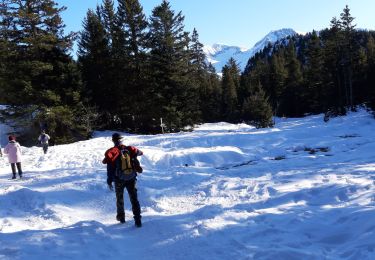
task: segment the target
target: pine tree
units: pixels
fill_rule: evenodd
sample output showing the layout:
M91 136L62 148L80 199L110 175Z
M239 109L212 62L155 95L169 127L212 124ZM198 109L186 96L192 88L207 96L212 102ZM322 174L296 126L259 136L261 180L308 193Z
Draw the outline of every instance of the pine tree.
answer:
M6 58L6 71L4 79L7 83L4 90L8 94L5 101L9 104L13 104L17 110L21 112L20 116L23 120L31 114L34 116L28 120L29 124L20 126L23 122L19 120L15 121L21 132L21 140L26 133L35 134L34 130L39 132L39 124L46 126L51 134L55 136L55 140L63 139L67 136L73 137L75 129L74 118L70 117L69 131L63 133L55 132L58 127L64 127L66 121L53 119L46 116L47 120L43 122L38 122L38 118L43 118L43 114L56 107L64 106L74 113L74 109L80 103L80 78L76 64L69 54L74 34L64 35L64 24L59 14L67 8L58 6L54 1L48 0L4 0L0 9L1 17L1 33L9 54Z
M190 54L190 66L189 66L190 81L193 86L193 91L199 94L198 98L199 108L202 114L201 116L204 121L212 120L214 116L212 113L213 105L212 107L215 98L214 93L214 88L217 86L213 86L211 80L214 80L212 72L208 71L208 66L206 62L206 57L203 50L203 44L199 40L199 36L197 31L194 27L189 48ZM212 70L212 66L210 69Z
M351 16L349 8L347 4L343 11L340 15L341 24L341 28L343 32L343 40L342 44L343 50L342 64L344 67L344 81L346 97L346 104L350 106L353 110L354 106L353 95L353 56L355 56L354 41L355 26L353 22L355 18Z
M104 26L101 21L99 15L92 10L89 9L83 23L83 29L80 35L80 38L78 46L78 61L81 67L84 89L84 95L92 105L96 106L102 113L104 117L103 120L107 120L110 122L108 126L112 126L111 117L107 114L113 113L112 109L115 102L112 98L114 95L110 83L110 72L108 69L111 65L109 42Z
M242 110L242 119L246 122L256 126L258 128L269 127L273 126L273 122L272 118L273 114L271 105L270 105L260 84L257 87L258 90L245 100Z
M100 21L101 19L101 24L104 28L107 34L107 38L110 45L112 44L113 40L116 36L116 16L114 8L114 4L113 0L103 0L103 1L102 5L97 7L97 16L98 14Z
M116 45L122 49L119 56L119 67L126 71L126 84L122 84L123 80L120 80L117 85L125 95L122 105L122 116L127 115L128 119L125 126L129 127L130 123L133 131L138 129L142 130L143 126L149 119L143 115L148 113L148 105L142 105L147 99L147 95L149 78L149 74L147 69L148 65L148 56L146 52L147 48L147 29L148 23L144 14L143 9L138 0L120 0L117 12L117 23L119 34Z
M222 93L221 84L220 79L216 72L215 68L210 62L208 65L206 83L203 88L203 93L201 96L201 100L202 118L204 122L215 122L220 120L222 116L220 109L221 109Z
M239 115L238 89L240 88L240 72L238 66L236 62L232 57L222 69L222 112L224 119L230 122L236 122L237 119L238 121Z
M366 73L367 77L367 84L368 102L369 106L374 112L375 110L375 43L374 36L370 35L367 42L366 46L367 52L367 69Z
M190 54L188 49L190 40L187 32L184 31L184 17L180 12L176 14L172 11L168 2L164 0L161 4L153 9L150 21L149 45L151 50L150 55L151 68L152 72L151 77L152 86L149 99L153 108L150 114L154 121L149 121L154 125L150 126L156 130L160 127L158 127L159 118L163 118L167 131L177 131L188 125L194 124L199 116L199 107L196 101L198 93L194 93L194 87L190 82L189 74Z
M190 61L191 59L192 69L193 71L198 77L203 78L205 73L207 70L206 57L203 50L203 45L199 40L199 36L197 30L194 28L191 39L191 47L190 45L191 56Z
M288 73L286 69L284 49L280 49L272 55L270 65L270 71L269 78L270 76L270 81L268 85L264 85L264 88L267 89L270 96L270 101L274 110L276 115L278 113L279 103L282 96L285 90L285 83Z
M146 31L148 24L147 20L143 12L143 9L138 0L119 0L119 4L117 14L118 23L119 23L122 30L125 34L125 43L124 47L130 57L130 62L131 66L138 70L138 73L141 73L141 67L144 66L145 53L147 48L147 36Z
M285 90L281 98L280 103L280 113L284 114L291 116L301 116L302 112L301 93L303 92L302 85L303 81L303 77L301 69L301 64L297 57L296 49L294 43L291 39L286 50L286 58L285 56L286 64L287 76L285 80Z
M308 112L317 113L327 110L327 107L322 107L324 106L323 99L325 89L323 87L324 61L323 63L323 52L320 39L314 30L309 40L307 50L306 57L307 59L305 71L306 77L305 75L306 92L303 99L305 100L306 109Z
M325 72L323 75L324 80L325 92L325 103L328 107L327 112L334 115L346 114L345 103L345 93L343 81L343 68L341 60L342 60L342 50L341 45L342 39L341 26L341 22L334 16L331 21L330 28L326 30L321 33L324 47L323 52Z
M12 79L17 72L12 70L16 67L13 61L16 59L16 51L15 53L16 47L12 45L8 37L9 29L9 23L4 17L0 21L0 100L1 104L5 104L13 100L8 96L13 93L7 91L8 83L8 79Z

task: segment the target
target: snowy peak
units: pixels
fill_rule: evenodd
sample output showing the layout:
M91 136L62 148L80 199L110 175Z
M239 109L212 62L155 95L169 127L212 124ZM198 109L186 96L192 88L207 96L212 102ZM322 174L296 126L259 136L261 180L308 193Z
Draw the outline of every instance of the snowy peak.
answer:
M206 55L208 62L212 63L218 73L220 73L223 67L232 56L237 62L241 70L244 70L249 59L255 55L256 53L260 51L269 44L273 44L279 40L297 34L295 30L288 28L284 29L276 30L269 33L262 39L255 44L251 49L243 48L237 46L233 46L222 44L214 44L211 46L204 46L203 49Z
M292 36L298 33L292 29L288 28L284 29L282 29L274 31L272 31L266 35L263 39L257 42L251 50L253 51L253 55L254 54L259 51L260 51L269 44L273 44L279 40L280 40L289 36Z
M207 54L213 55L217 55L224 52L232 52L234 53L239 52L243 52L249 50L245 48L241 48L237 46L231 46L223 44L217 43L211 46L207 46L207 45L203 47L204 52Z

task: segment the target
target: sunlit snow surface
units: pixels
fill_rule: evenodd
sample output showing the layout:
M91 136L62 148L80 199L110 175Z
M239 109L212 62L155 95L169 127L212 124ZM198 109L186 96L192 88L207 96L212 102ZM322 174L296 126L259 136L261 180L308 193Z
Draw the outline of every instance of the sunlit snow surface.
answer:
M101 162L105 150L111 146L110 136L113 132L97 132L93 139L68 145L50 147L49 153L44 156L40 147L24 148L24 180L11 180L10 167L4 158L0 158L0 259L375 259L375 185L375 120L365 110L323 122L322 114L301 119L277 119L275 128L257 129L245 124L236 125L224 123L198 125L193 132L159 135L126 135L126 143L140 148L146 154L140 159L145 171L138 178L138 187L144 226L139 229L134 227L129 201L126 195L126 223L122 225L115 220L115 194L107 189L105 167Z

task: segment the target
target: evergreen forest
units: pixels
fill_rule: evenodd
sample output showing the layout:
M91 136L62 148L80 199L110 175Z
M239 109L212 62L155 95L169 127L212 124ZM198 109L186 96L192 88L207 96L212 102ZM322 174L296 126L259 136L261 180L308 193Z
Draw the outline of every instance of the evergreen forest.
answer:
M321 31L290 37L268 46L249 60L246 69L242 72L234 59L229 60L219 73L207 62L197 30L185 31L183 14L172 9L168 1L164 0L152 10L150 17L146 17L138 0L105 0L94 10L88 10L82 24L82 31L66 33L61 14L67 9L52 0L3 0L0 6L0 104L8 105L1 115L13 126L22 145L34 145L36 137L41 129L46 129L56 144L68 143L89 138L94 130L110 129L135 133L154 134L164 132L188 131L194 124L224 121L234 123L244 122L260 127L273 127L273 116L299 117L309 114L325 113L327 121L330 117L341 115L360 106L375 110L375 32L357 29L349 8L345 7L339 17L326 22L330 27ZM75 59L71 53L74 41L79 44Z

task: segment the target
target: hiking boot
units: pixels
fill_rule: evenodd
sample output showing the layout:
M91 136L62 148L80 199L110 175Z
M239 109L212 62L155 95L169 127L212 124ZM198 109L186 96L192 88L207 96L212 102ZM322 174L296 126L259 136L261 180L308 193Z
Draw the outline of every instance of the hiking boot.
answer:
M118 214L116 217L117 218L115 219L121 223L125 223L125 216L123 215Z
M16 176L14 175L13 174L12 179L16 179Z
M140 218L136 219L135 220L135 226L138 228L142 227L142 223Z

